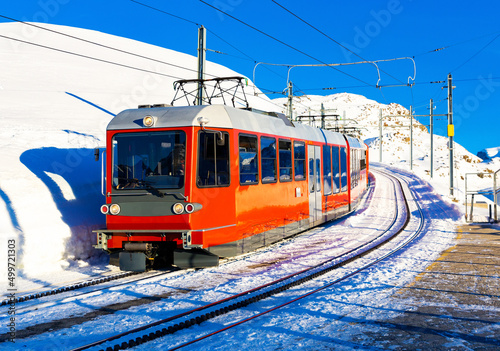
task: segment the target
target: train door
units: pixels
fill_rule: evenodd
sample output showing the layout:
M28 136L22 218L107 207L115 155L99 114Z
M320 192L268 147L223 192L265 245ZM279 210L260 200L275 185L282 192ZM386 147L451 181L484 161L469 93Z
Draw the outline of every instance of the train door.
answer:
M310 223L315 223L321 219L322 211L321 184L321 146L308 145L309 174L308 180L309 190L309 203Z

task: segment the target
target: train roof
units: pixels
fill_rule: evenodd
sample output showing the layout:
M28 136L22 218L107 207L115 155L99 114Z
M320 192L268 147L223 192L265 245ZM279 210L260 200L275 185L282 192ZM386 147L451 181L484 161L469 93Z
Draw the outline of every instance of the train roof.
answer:
M299 123L292 124L285 116L278 114L271 114L259 113L243 109L239 109L224 105L202 105L200 106L165 107L130 109L123 111L114 117L107 126L107 130L149 129L182 127L191 126L200 126L200 119L203 118L203 125L207 128L237 129L251 132L271 134L278 136L322 142L339 145L347 145L343 134L312 127ZM367 148L364 144L357 139L347 136L350 147L356 147ZM155 121L154 126L150 127L143 126L143 118L151 115Z

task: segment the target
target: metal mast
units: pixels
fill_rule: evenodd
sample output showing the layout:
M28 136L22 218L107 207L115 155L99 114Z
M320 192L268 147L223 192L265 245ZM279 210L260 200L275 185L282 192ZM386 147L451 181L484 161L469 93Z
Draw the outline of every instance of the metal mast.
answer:
M433 103L433 99L430 99L430 135L431 139L430 144L430 153L431 151L430 158L430 177L433 178L434 152L434 145L433 147L434 139L434 123L433 108L434 110Z
M292 122L293 118L293 96L293 85L291 81L289 81L288 84L288 112L289 118Z
M198 31L198 81L199 79L198 85L197 100L196 98L197 105L203 105L203 87L204 73L206 50L206 33L205 28L201 25Z
M413 170L413 109L411 105L410 108L410 170Z
M454 148L454 136L453 113L453 103L452 94L453 88L452 81L452 77L451 72L448 76L448 123L449 150L450 174L450 196L454 195L453 181L454 177L453 175L454 171L454 158L453 154Z

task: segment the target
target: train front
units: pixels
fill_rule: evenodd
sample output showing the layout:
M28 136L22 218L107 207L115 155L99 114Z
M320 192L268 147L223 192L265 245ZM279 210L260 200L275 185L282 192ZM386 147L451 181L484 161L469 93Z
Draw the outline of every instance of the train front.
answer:
M191 242L192 215L201 210L203 205L190 201L193 173L193 155L195 127L192 122L199 109L193 107L189 108L145 108L124 111L116 116L107 127L107 141L106 154L103 158L103 173L106 202L101 208L101 212L106 215L106 229L97 230L97 243L96 248L104 250L111 254L110 263L118 264L122 270L141 271L154 264L175 264L181 267L189 267L189 261L193 261L192 253L186 256L181 249ZM218 264L218 257L204 252L199 252L196 256L196 266L210 266Z

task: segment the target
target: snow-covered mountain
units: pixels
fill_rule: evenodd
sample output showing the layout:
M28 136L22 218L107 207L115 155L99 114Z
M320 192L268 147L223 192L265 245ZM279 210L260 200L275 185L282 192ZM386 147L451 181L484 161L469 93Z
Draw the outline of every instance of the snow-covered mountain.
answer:
M97 259L98 251L91 247L94 236L91 231L104 225L104 216L98 211L105 198L101 194L101 164L93 160L93 147L104 146L106 125L113 115L124 109L152 103L169 103L174 96L173 83L178 78L195 78L196 57L135 41L88 30L43 24L35 24L53 30L49 31L19 23L2 23L0 27L0 71L0 147L2 151L2 161L0 165L0 250L6 252L7 239L17 239L18 266L25 277L36 277L37 273L59 269L63 266L88 264L89 259ZM334 113L343 117L337 122L330 120L330 124L350 124L361 129L361 137L370 145L371 161L379 161L379 114L391 115L383 118L383 161L409 170L409 121L406 108L396 104L384 105L354 94L336 94L328 96L312 96L296 98L294 102L296 115L318 114L322 104L326 114ZM459 145L455 145L455 159L457 198L463 201L463 173L500 169L500 158L486 164ZM429 181L430 138L425 126L414 122L414 171ZM447 138L435 136L435 177L433 184L447 194L448 184L448 159ZM251 106L263 110L279 110L284 103L284 99L270 100L264 97L253 95L254 87L250 84L247 94ZM207 62L207 74L217 76L234 76L239 74L222 66ZM60 35L54 31L67 33L73 37ZM490 183L484 178L484 188ZM106 45L120 50L111 50Z

